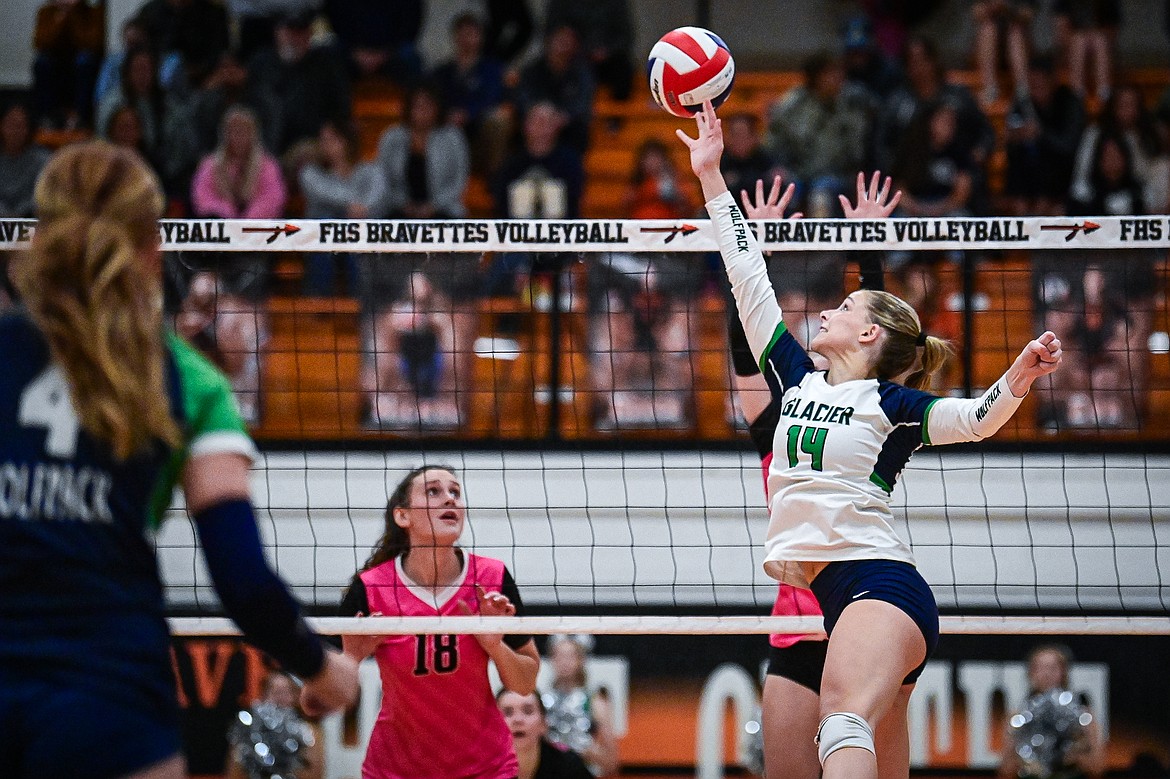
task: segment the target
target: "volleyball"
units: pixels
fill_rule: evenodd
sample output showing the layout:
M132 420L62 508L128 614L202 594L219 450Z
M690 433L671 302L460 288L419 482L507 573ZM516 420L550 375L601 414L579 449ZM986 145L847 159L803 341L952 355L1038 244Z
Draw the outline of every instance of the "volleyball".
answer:
M675 29L663 36L650 50L647 67L651 93L659 106L673 115L686 118L697 112L708 98L717 107L723 103L729 95L734 82L735 70L734 62L727 46L721 38L706 29L688 26Z

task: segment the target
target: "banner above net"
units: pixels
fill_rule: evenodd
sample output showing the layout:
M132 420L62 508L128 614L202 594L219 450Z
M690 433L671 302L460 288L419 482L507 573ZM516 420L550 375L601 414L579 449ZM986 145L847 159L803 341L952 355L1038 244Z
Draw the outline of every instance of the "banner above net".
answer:
M712 252L718 249L709 220L327 220L293 219L289 220L163 220L159 231L165 250L276 252L520 252ZM751 223L764 250L797 251L854 250L1077 249L1170 248L1170 217L1039 218L924 218L879 220L803 219L760 221ZM35 228L35 220L0 220L0 251L27 247Z

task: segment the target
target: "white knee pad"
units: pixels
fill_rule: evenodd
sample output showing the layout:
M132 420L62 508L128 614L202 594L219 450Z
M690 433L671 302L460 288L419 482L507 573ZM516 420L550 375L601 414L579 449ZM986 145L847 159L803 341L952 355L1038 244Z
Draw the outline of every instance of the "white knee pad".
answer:
M836 712L830 714L823 719L818 729L815 740L818 746L819 759L822 766L829 755L842 748L862 748L876 755L873 730L864 718L851 712Z

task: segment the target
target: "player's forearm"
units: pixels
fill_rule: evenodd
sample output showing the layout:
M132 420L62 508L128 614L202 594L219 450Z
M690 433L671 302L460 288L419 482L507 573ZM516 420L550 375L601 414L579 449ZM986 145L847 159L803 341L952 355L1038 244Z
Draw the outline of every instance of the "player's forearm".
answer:
M937 400L930 408L926 422L929 443L939 444L978 441L993 435L1008 422L1021 405L1023 398L1016 395L1006 374L977 399L959 399L945 398Z
M718 166L704 171L699 177L700 182L705 202L710 202L724 193L729 191L721 171Z
M767 269L754 235L744 215L725 186L722 192L707 202L707 209L712 219L721 253L730 282L741 322L753 356L759 363L782 321L782 314L767 274Z
M501 640L488 654L496 665L503 686L507 689L522 695L527 695L535 691L537 676L541 662L531 642L518 650L514 650ZM531 648L531 652L525 651Z

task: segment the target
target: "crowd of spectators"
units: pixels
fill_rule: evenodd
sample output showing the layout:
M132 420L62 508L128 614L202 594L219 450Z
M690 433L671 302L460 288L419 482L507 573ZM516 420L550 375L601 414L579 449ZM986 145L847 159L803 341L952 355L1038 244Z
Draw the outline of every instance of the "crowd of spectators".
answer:
M499 218L577 218L581 208L598 89L618 100L630 99L634 75L632 10L627 0L545 0L543 30L537 30L527 0L492 0L450 22L451 56L428 70L417 40L426 16L422 0L148 0L123 24L119 50L105 51L105 7L82 0L48 0L37 14L32 99L6 106L0 118L0 217L31 214L31 186L47 154L33 142L37 128L82 128L138 151L155 167L170 199L169 215L214 218L334 217L463 218L469 179L482 177ZM1113 51L1122 5L1115 0L1063 0L1054 7L1053 53L1040 55L1032 44L1036 0L981 0L972 4L978 88L950 80L933 41L912 31L917 19L873 1L841 27L840 45L805 61L802 81L761 114L727 114L724 172L735 193L777 173L798 186L794 209L812 217L840 216L837 198L860 169L888 171L904 194L898 216L1120 214L1163 213L1170 203L1170 95L1152 111L1139 89L1114 81ZM682 387L688 380L686 308L702 274L683 259L618 256L593 263L588 293L596 391L611 396L596 409L599 424L621 426L622 416L676 424L687 414L685 400L662 400L634 410L643 387ZM479 295L521 294L560 263L507 254L437 274L408 257L378 264L338 253L306 257L302 291L309 296L351 295L362 301L370 354L409 331L376 324L401 320L422 298L452 305ZM1068 342L1088 349L1135 348L1149 332L1148 298L1135 280L1149 279L1149 259L1135 258L1124 272L1099 274L1093 256L1072 272L1038 269L1037 318L1072 316ZM691 217L702 209L688 178L673 169L669 148L653 141L640 148L624 203L628 217ZM965 304L940 286L938 267L961 254L891 256L888 266L934 331L948 336L952 310ZM404 95L402 119L379 138L375 160L363 163L353 113L353 85L371 77L390 81ZM1136 422L1141 408L1085 414L1083 401L1054 391L1047 413L1053 426L1124 426ZM840 257L811 262L802 300L791 300L795 320L822 303L817 280L840 269ZM476 326L460 311L461 324L445 327L452 350L471 355ZM990 164L997 146L1006 149L1006 165L994 194ZM416 358L409 386L433 388ZM443 402L441 419L458 421L467 411ZM470 371L471 359L453 359L448 366L455 374ZM1000 138L986 110L1005 112ZM371 421L388 404L371 393ZM1113 312L1093 331L1094 308ZM1008 57L1005 75L996 58L1002 49Z

